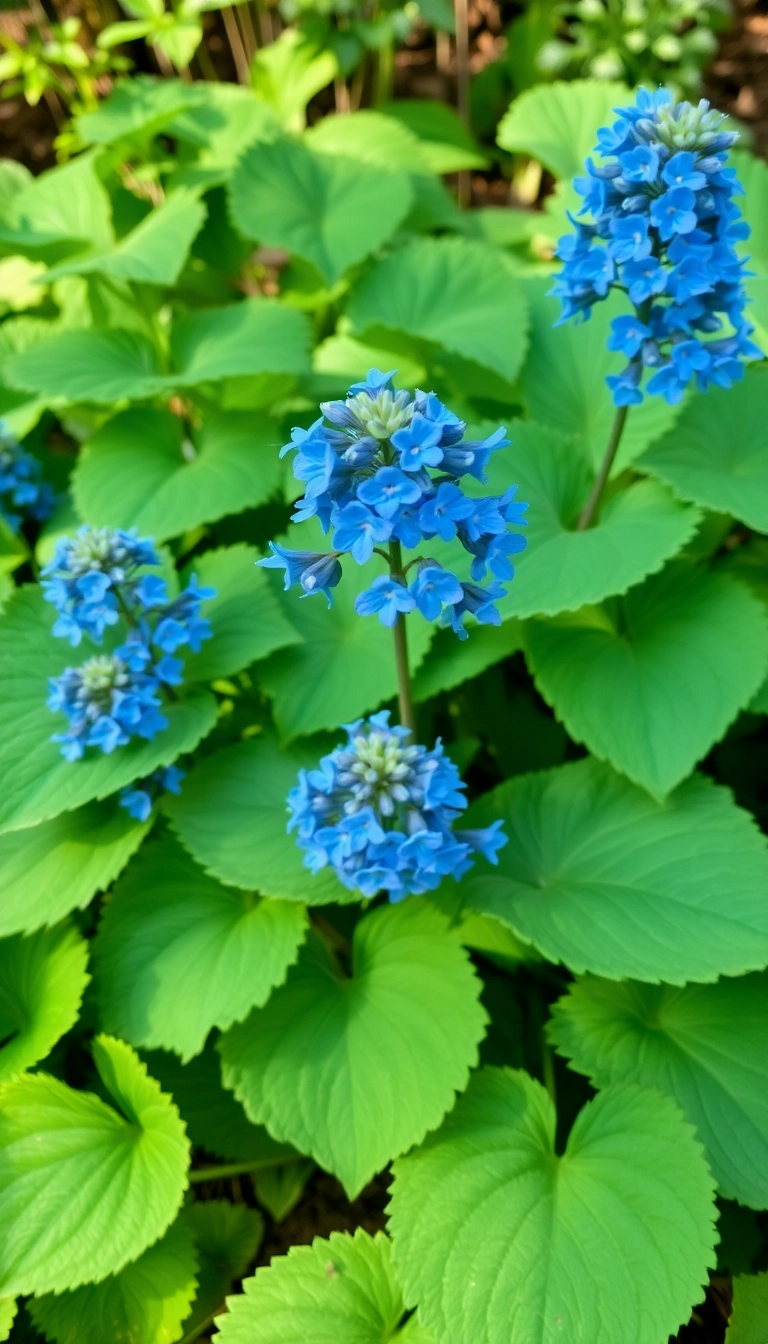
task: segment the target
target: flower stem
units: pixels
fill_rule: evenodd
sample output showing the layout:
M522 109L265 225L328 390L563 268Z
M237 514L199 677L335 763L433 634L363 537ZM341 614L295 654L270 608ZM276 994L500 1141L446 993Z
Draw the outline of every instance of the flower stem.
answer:
M591 524L616 455L623 431L629 407L624 406L617 408L612 427L607 449L588 499L579 517L577 527L579 531L586 530Z
M399 714L401 725L409 729L413 732L415 728L415 720L411 689L408 658L406 614L400 611L393 631L399 696ZM392 539L389 543L389 564L392 577L403 579L403 562L400 542Z
M197 1184L270 1169L303 1160L300 1154L288 1154L275 1158L267 1158L245 1162L225 1164L194 1169L189 1172L188 1179L190 1184Z

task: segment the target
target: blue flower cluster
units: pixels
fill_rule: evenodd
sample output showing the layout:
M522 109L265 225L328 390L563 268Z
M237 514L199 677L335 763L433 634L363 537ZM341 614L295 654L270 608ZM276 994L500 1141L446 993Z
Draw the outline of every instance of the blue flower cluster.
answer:
M744 262L738 258L734 245L750 235L733 196L744 193L733 170L726 167L727 153L737 136L720 128L724 117L702 99L696 107L686 102L675 104L665 88L652 93L640 89L635 105L615 109L620 119L599 131L596 150L605 163L586 162L588 176L575 179L575 188L585 200L580 215L591 214L594 224L571 219L576 232L558 240L557 254L565 263L552 291L563 302L561 322L577 314L587 318L594 303L604 299L614 286L626 292L635 312L613 320L608 346L629 359L623 373L607 377L616 406L636 405L644 399L640 386L644 369L651 371L646 390L676 404L694 376L701 392L713 384L726 388L743 375L743 359L762 355L749 338L753 329L745 319Z
M346 399L322 404L323 416L307 430L295 429L282 454L295 449L294 474L305 486L293 521L318 517L324 532L333 529L332 553L293 551L271 542L272 556L257 562L265 567L285 569L285 590L297 583L307 595L321 591L331 603L330 591L341 578L340 556L348 553L361 566L383 545L389 545L390 575L378 578L357 598L356 609L362 615L376 614L384 625L394 626L400 614L416 609L428 620L442 619L464 639L463 615L470 612L482 623L501 623L495 601L506 593L502 583L515 575L510 557L525 548L525 539L508 528L525 524L526 504L515 501L516 485L500 496L469 497L457 483L464 475L485 482L484 470L493 451L509 444L501 428L482 441L464 440L465 423L448 410L433 393L394 391L393 373L370 369L365 382L353 385ZM412 550L437 537L446 542L457 539L472 558L468 583L430 557L420 555L405 566L400 563L401 546ZM493 577L486 587L479 586L488 572ZM409 584L405 578L411 567L416 571Z
M298 784L289 795L289 831L296 828L299 846L306 851L304 864L315 873L330 865L344 886L369 898L386 889L392 902L436 888L445 875L460 876L474 865L471 855L478 852L495 864L497 851L507 843L499 820L484 830L451 831L451 823L467 805L457 767L444 754L440 741L431 752L422 746L408 745L409 729L389 726L389 711L383 711L345 726L349 741L322 759L318 770L301 771Z
M166 791L175 794L180 794L184 772L174 765L160 768L147 777L136 781L130 786L121 791L119 801L121 806L127 810L130 816L141 822L148 820L151 814L153 806L160 794Z
M55 496L52 487L41 479L41 467L37 459L24 449L9 431L5 423L0 419L0 514L15 533L26 518L40 522L45 521L52 513L55 501Z
M69 731L54 736L67 760L81 759L87 746L96 746L108 754L134 736L149 740L168 725L162 711L161 691L181 685L183 662L173 654L184 645L196 652L211 633L210 623L200 615L201 602L215 596L215 589L198 586L195 575L180 596L169 601L166 581L159 576L142 572L145 567L161 564L151 541L138 539L131 531L83 526L74 538L60 539L53 558L43 571L43 593L59 612L52 634L68 639L72 647L80 644L84 634L99 645L107 628L122 622L127 636L111 653L92 657L78 668L68 668L50 682L49 708L66 713L70 723Z

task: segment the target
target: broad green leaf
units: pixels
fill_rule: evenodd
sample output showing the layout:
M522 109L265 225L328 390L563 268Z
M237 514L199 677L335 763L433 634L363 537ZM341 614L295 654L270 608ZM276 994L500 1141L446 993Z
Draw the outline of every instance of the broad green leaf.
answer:
M60 240L80 240L99 247L109 247L113 241L110 200L97 172L93 153L89 153L39 175L15 198L14 209L20 238L26 235L32 244Z
M45 279L49 283L65 275L97 273L139 283L163 286L175 284L185 262L191 245L206 218L206 208L195 193L179 187L108 251L74 258L52 268Z
M509 842L500 853L497 870L482 862L457 888L468 907L496 917L538 948L549 960L564 962L572 971L681 984L688 980L713 981L721 974L738 975L768 964L768 915L764 895L768 878L768 849L750 814L735 806L731 793L702 776L692 776L661 804L604 765L589 759L546 772L511 779L470 808L467 825L484 826L501 817Z
M712 1172L723 1195L755 1208L768 1208L768 1056L764 1048L768 1033L768 973L721 980L711 985L689 985L681 988L586 978L574 984L554 1008L548 1034L560 1053L598 1088L629 1080L667 1094L677 1102L703 1142Z
M610 498L602 509L595 525L580 533L574 529L592 485L591 471L572 441L552 430L526 422L516 422L510 432L511 446L496 453L491 464L490 488L503 490L513 480L519 483L518 497L529 501L528 549L515 559L516 576L501 607L503 616L552 615L603 600L606 596L621 593L659 569L689 541L700 519L699 511L680 505L664 487L655 482L638 482Z
M7 782L0 799L0 831L23 829L75 809L92 800L104 798L194 748L215 724L216 702L206 690L192 690L186 697L164 707L169 726L148 742L137 739L107 755L92 747L80 762L65 762L51 736L66 726L65 716L53 713L46 705L49 677L58 675L65 667L85 661L90 652L86 647L75 650L49 633L56 613L32 585L18 590L2 618L4 639L0 642L0 771Z
M281 749L273 737L264 735L220 750L198 763L185 779L182 793L164 804L177 836L205 870L223 882L275 898L301 901L311 905L358 900L357 894L347 892L328 870L312 875L304 865L294 834L288 834L287 794L297 784L300 769L317 767L320 752L313 743Z
M141 823L131 818L114 798L102 803L91 803L32 828L0 834L0 937L19 932L32 932L40 927L57 923L72 910L85 907L97 892L108 887L138 848L151 827L151 822Z
M539 85L522 93L513 102L499 125L497 139L500 146L510 152L524 152L537 159L557 177L569 179L584 172L585 159L593 153L598 129L617 120L612 110L616 105L631 101L631 92L624 84L592 80L577 80Z
M322 382L331 381L338 383L340 391L346 392L353 382L359 381L360 369L374 367L384 369L389 368L393 360L397 360L398 368L393 380L394 387L413 389L423 384L428 378L423 364L402 354L369 346L349 335L335 335L327 338L316 347L313 353L313 370L316 375L326 375Z
M295 1159L273 1166L266 1167L253 1173L253 1182L255 1194L259 1203L270 1215L276 1223L282 1222L301 1200L308 1181L316 1169L313 1159Z
M534 619L526 628L526 649L537 686L575 741L584 742L593 754L608 761L655 796L663 797L686 777L760 688L768 661L768 625L764 608L737 580L678 564L603 605L547 622Z
M272 299L250 298L221 308L206 308L181 317L172 325L171 348L178 373L169 377L168 382L188 387L209 380L248 375L282 373L305 373L310 367L311 326L304 314Z
M465 1088L487 1018L477 999L480 985L465 954L438 911L416 900L379 908L355 926L351 979L335 964L325 945L313 934L283 987L275 991L267 1005L227 1032L220 1040L224 1079L255 1122L265 1124L272 1135L310 1154L326 1169L338 1176L352 1199L391 1158L423 1139L453 1104L455 1091Z
M744 150L737 149L732 156L732 162L745 193L739 204L743 214L751 229L751 235L744 248L751 258L765 266L768 265L768 167L762 159Z
M379 262L364 276L353 295L348 315L360 334L373 327L397 331L438 346L493 371L511 382L517 376L527 345L528 318L526 302L518 282L502 255L484 244L456 238L424 239L410 243Z
M0 578L12 573L29 558L29 549L23 536L14 532L9 525L4 517L0 514Z
M151 397L161 391L165 383L157 351L146 337L137 332L120 330L100 330L94 329L60 332L5 360L3 366L4 376L11 386L38 393L47 398L60 398L67 402L88 401L105 404L125 398Z
M259 552L243 543L234 546L207 552L189 565L188 572L196 574L201 585L213 586L217 596L208 601L204 609L212 627L212 637L204 642L199 652L190 654L185 660L185 681L207 681L229 676L278 649L301 643L301 637L284 613L284 608L263 570L256 568Z
M245 148L256 140L273 140L280 134L279 122L268 105L251 90L237 85L202 81L191 86L198 94L195 103L176 115L167 130L172 136L199 147L198 157L193 165L184 164L176 168L172 180L197 182L206 187L215 181L224 182Z
M450 689L481 674L485 669L513 654L523 647L522 625L514 620L507 620L500 627L486 626L474 626L467 641L460 641L451 629L438 630L427 656L413 679L413 695L417 702L427 700L444 690Z
M80 114L74 119L78 134L84 143L106 145L126 137L148 139L164 129L178 114L196 103L198 96L198 86L176 79L159 80L145 75L133 74L130 78L120 81L95 111Z
M242 156L229 185L232 218L241 235L270 246L283 248L313 264L329 285L335 283L345 271L369 255L390 237L410 209L413 197L407 175L340 155L318 154L305 144L286 139L272 144L255 144Z
M638 468L664 480L682 498L716 511L728 513L757 531L768 532L768 446L764 429L768 418L768 379L759 365L747 372L745 380L728 390L714 388L704 397L695 397L684 409L673 431L651 447L638 462Z
M189 1147L178 1113L126 1044L101 1035L94 1043L94 1058L103 1084L119 1110L90 1093L78 1092L46 1074L23 1075L0 1085L0 1189L4 1210L0 1234L0 1291L7 1295L58 1292L103 1280L137 1258L166 1231L178 1211L186 1184Z
M595 472L603 459L616 413L605 376L620 371L626 362L623 357L606 349L611 319L628 310L622 296L613 291L605 301L595 304L588 323L555 325L560 312L559 300L546 296L552 282L536 277L520 281L530 306L531 326L529 351L520 379L525 404L531 418L560 432L578 437ZM630 409L612 472L615 476L673 426L682 408L668 405L662 397L646 397L641 405Z
M417 135L394 116L367 109L350 114L325 116L305 132L304 140L313 150L330 155L340 155L359 160L390 171L406 170L413 173L430 174L432 170L427 156Z
M71 482L78 510L84 520L102 526L136 527L140 533L162 541L223 517L264 503L279 486L279 428L264 416L244 411L219 412L206 419L198 430L186 436L183 421L166 410L135 406L106 421L83 446Z
M488 162L481 147L456 111L445 102L421 98L417 99L400 99L385 105L383 111L400 122L419 139L421 152L434 173L443 174L488 167Z
M277 40L261 47L257 52L251 65L251 80L256 94L274 109L282 124L289 130L301 131L304 127L306 106L315 95L332 82L338 71L338 63L331 49L320 50L297 28L285 28Z
M4 1341L9 1338L10 1332L17 1314L18 1304L14 1298L5 1297L0 1299L0 1341Z
M264 1127L252 1124L231 1092L224 1089L221 1079L221 1060L213 1045L209 1043L201 1053L184 1065L176 1055L163 1051L141 1052L151 1076L157 1079L163 1090L171 1095L185 1124L192 1144L212 1157L239 1163L263 1164L264 1168L297 1157L293 1149L272 1139Z
M198 1260L191 1230L183 1221L177 1221L164 1236L118 1274L95 1284L89 1284L57 1296L47 1295L33 1299L28 1307L34 1323L54 1344L165 1344L178 1339L196 1291Z
M686 1321L714 1262L715 1231L712 1180L694 1132L669 1098L628 1085L612 1087L590 1102L577 1116L562 1156L555 1151L555 1110L542 1085L523 1072L492 1068L478 1073L441 1128L416 1152L396 1162L390 1213L395 1259L407 1305L419 1305L419 1320L445 1344L613 1344L629 1338L636 1344L658 1344Z
M341 1344L379 1344L401 1338L396 1329L406 1311L391 1258L391 1243L381 1231L372 1236L360 1227L353 1236L346 1232L332 1232L328 1239L315 1238L311 1246L292 1246L286 1256L275 1256L268 1267L259 1268L254 1276L244 1282L242 1294L229 1300L227 1314L218 1320L220 1344L250 1344L258 1338L260 1344L305 1344L321 1340Z
M305 910L296 902L264 900L247 891L224 886L204 873L173 838L149 842L123 875L106 904L94 949L101 1014L105 1028L140 1046L173 1050L185 1060L200 1052L212 1027L226 1028L266 1002L275 986L285 981L287 969L294 962L306 928Z
M733 1280L733 1307L725 1338L725 1344L768 1344L768 1272L752 1276L748 1275L738 1276Z
M280 595L286 617L305 642L278 652L258 669L259 684L272 697L275 722L282 739L287 742L326 729L335 731L339 724L373 710L398 692L392 631L383 626L376 617L360 617L353 608L356 595L369 586L376 572L381 572L380 561L361 567L349 556L344 559L343 579L333 591L333 606L329 611L321 593L304 598L295 589L283 595L279 581L273 587ZM415 672L427 652L434 628L418 615L408 623L410 670ZM305 524L290 529L288 544L313 548L313 530L319 550L329 550L328 541Z
M180 1221L191 1233L198 1256L198 1289L192 1312L184 1322L184 1334L188 1335L201 1326L221 1307L235 1280L242 1278L252 1264L264 1235L264 1220L258 1212L239 1203L233 1204L225 1200L208 1200L189 1205L182 1212Z
M87 945L71 927L61 926L27 936L15 935L0 941L0 1081L30 1067L47 1056L55 1044L77 1021L82 996L90 978L86 972L88 953Z

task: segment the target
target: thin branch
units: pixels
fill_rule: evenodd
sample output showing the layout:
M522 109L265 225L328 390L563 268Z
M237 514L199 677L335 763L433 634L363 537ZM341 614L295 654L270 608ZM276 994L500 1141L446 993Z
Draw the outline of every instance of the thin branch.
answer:
M249 63L233 7L226 6L222 8L222 16L239 83L246 86L250 85L250 72Z
M614 419L607 449L588 499L580 515L577 526L578 531L586 530L590 526L612 467L620 442L628 411L627 405L617 408Z

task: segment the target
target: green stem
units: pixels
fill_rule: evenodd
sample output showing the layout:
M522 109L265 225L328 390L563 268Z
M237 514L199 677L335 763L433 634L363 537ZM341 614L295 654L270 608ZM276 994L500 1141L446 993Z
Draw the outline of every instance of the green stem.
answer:
M214 1322L225 1303L222 1303L216 1310L203 1320L199 1325L183 1336L178 1344L194 1344Z
M398 685L399 705L399 714L401 725L413 731L415 730L415 719L410 680L407 639L406 613L400 612L393 630ZM389 558L390 574L395 578L404 580L401 544L396 540L390 540L389 545Z
M246 1162L225 1164L200 1168L190 1171L188 1178L190 1184L197 1184L270 1169L304 1160L303 1156L287 1154L278 1158L267 1158Z
M588 499L581 512L576 529L582 531L588 529L592 522L604 488L609 476L620 442L628 412L629 406L617 407L607 448L599 470Z

